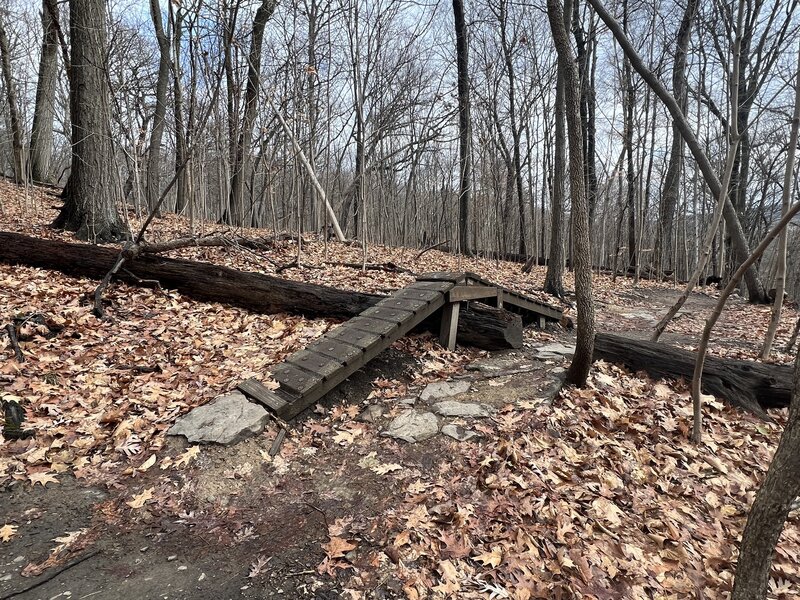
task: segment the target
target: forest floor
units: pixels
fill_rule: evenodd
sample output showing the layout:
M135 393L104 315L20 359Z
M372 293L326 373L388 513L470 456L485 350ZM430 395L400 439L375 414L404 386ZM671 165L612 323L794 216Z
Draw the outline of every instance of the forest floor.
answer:
M0 443L0 598L95 598L196 600L211 598L726 598L730 590L739 539L750 504L774 451L785 415L777 411L769 424L706 397L704 444L689 443L691 406L685 382L655 381L601 361L595 364L587 389L558 389L567 358L540 358L536 348L555 342L571 343L573 331L528 329L522 351L491 354L463 347L448 353L428 334L403 339L294 422L278 456L268 455L278 426L232 447L192 446L165 433L180 415L233 388L240 379L267 374L269 367L324 333L335 322L287 315L259 315L217 304L197 302L176 293L114 284L107 294L109 320L95 319L89 300L97 282L40 270L0 264L0 324L37 312L62 329L53 337L33 323L22 346L27 361L17 364L9 347L0 347L0 396L18 399L26 408L35 438ZM427 402L416 398L428 382L467 379L471 387L452 399L479 403L491 410L491 417L453 421L479 436L462 442L441 434L413 445L381 435L389 421L409 408L424 409ZM599 329L644 336L680 292L673 285L599 276L595 280ZM359 248L309 238L303 246L303 268L286 269L281 276L360 290L387 292L412 282L411 274L346 267L361 260ZM394 264L415 271L470 270L513 289L553 302L541 292L544 268L525 276L517 264L455 257L433 250L416 259L417 250L372 246L369 263ZM715 332L711 352L720 356L755 359L770 311L733 298ZM72 239L47 227L59 202L43 190L23 191L0 182L0 230ZM236 248L186 249L173 254L271 274L295 258L297 243L283 240L264 253ZM771 598L800 598L800 514L794 512L778 545ZM692 349L718 292L705 288L694 294L662 340ZM186 220L171 216L157 222L153 240L188 233ZM786 309L775 346L782 349L799 314ZM363 419L367 406L380 407L372 421ZM248 230L247 235L267 238L269 232ZM791 357L777 352L773 360L787 363Z

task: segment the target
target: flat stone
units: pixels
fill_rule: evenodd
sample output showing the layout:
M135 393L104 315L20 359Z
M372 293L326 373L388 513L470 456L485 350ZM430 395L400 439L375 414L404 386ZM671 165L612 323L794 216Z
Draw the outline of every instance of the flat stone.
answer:
M570 357L574 355L575 349L575 345L567 345L555 342L534 349L538 358L543 358L547 359L552 358L557 358Z
M459 417L480 418L490 416L491 410L486 406L476 403L467 403L450 400L446 400L437 403L432 406L432 410L439 415L447 417Z
M515 355L507 355L503 356L494 356L490 358L484 358L476 360L466 366L466 370L470 371L474 371L485 374L491 374L503 371L511 371L530 368L534 366L535 362L523 356Z
M410 406L414 406L416 402L417 398L415 397L408 397L397 400L399 404Z
M359 421L372 423L376 422L379 418L383 416L385 412L385 408L380 405L370 405L359 415L358 419Z
M223 445L231 445L263 431L269 418L267 412L264 408L249 401L242 393L236 391L229 394L220 396L205 405L196 408L178 419L168 431L168 435L184 435L190 443L215 443Z
M439 430L437 418L432 412L422 412L414 410L409 410L395 418L382 435L405 441L411 443L422 441L430 438L437 434Z
M441 428L441 433L458 441L468 441L472 439L479 438L480 434L472 430L468 430L456 425L448 424Z
M444 381L431 383L426 386L420 395L420 399L424 402L432 400L438 400L467 392L470 387L470 381L466 380L456 380L454 381Z

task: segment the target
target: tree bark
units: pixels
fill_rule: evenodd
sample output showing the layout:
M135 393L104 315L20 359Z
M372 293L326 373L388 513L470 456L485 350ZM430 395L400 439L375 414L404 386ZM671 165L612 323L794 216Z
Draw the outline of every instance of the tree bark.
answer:
M672 136L668 167L664 179L660 204L659 225L656 232L655 253L656 270L660 271L673 268L672 259L673 237L675 213L678 204L685 143L677 126L673 120L672 127ZM678 29L672 73L672 92L682 112L686 112L687 101L686 68L686 56L694 18L697 11L698 0L688 0Z
M22 123L17 100L16 85L13 80L12 74L9 42L5 28L4 17L0 16L0 62L2 66L2 73L10 117L12 152L12 163L15 183L25 183L27 179L25 172L26 162L24 158Z
M106 70L106 3L102 0L70 0L70 28L71 50L70 87L70 107L72 123L72 163L70 176L64 191L65 204L52 226L76 232L78 238L95 242L115 241L129 236L116 207L117 191L110 134L109 91Z
M792 396L788 419L769 469L752 505L742 537L733 590L731 600L759 600L767 597L769 578L773 554L793 502L800 494L800 353L795 361Z
M469 216L472 190L471 188L472 174L471 148L472 140L470 110L470 89L468 63L468 46L467 29L464 13L463 0L453 0L454 22L456 38L457 83L459 110L459 153L460 175L459 208L459 233L460 251L468 256L471 252L469 230L470 220Z
M250 164L252 135L256 114L261 74L261 58L264 32L267 22L271 17L277 3L276 0L262 0L254 17L250 49L248 57L248 67L247 82L245 94L245 109L240 130L240 134L235 153L232 174L229 203L229 210L233 224L240 226L249 224L245 213L244 202L244 188Z
M789 405L792 392L792 368L787 365L769 364L707 357L703 371L702 392L720 397L733 406L740 407L765 418L767 409L782 408ZM696 359L696 353L672 347L662 343L637 340L613 334L599 333L595 336L594 358L623 364L632 371L644 370L653 378L691 379Z
M159 0L150 0L150 11L157 43L159 48L159 63L156 86L155 105L153 116L153 122L148 151L146 171L146 201L150 211L154 210L159 198L159 192L160 170L162 157L161 152L161 144L166 121L166 101L168 89L170 64L170 42L164 30Z
M592 290L591 255L588 210L584 180L583 142L580 118L580 86L575 60L567 32L568 21L565 21L565 14L569 18L572 14L570 0L566 1L563 12L559 0L548 0L547 7L551 29L558 56L558 69L563 72L565 109L569 141L569 171L572 206L573 236L573 252L575 267L575 281L577 312L577 328L576 351L566 375L566 382L581 387L585 385L592 362L595 326Z
M564 93L564 73L558 68L556 75L555 121L551 215L551 233L544 287L544 291L559 298L564 298L563 278L565 258L564 235L564 204L566 169L566 147Z
M709 159L702 149L683 112L674 97L666 90L661 82L649 69L625 35L618 23L605 8L601 0L587 0L613 34L634 68L657 95L664 104L694 157L713 196L718 198L722 186ZM729 198L725 203L724 216L739 263L744 262L750 254L750 248L736 212ZM756 268L752 267L747 272L745 277L747 283L750 303L766 303L767 295Z
M133 285L142 285L147 281L158 281L163 287L176 290L196 300L224 303L258 312L271 314L285 312L313 317L350 318L375 305L386 296L347 291L331 287L297 282L263 274L240 271L209 263L163 257L145 252L127 262L117 275L118 279ZM49 240L12 233L0 232L0 261L59 271L69 275L103 279L119 260L119 249ZM488 350L519 348L522 342L522 324L518 314L474 303L470 309L462 311L459 318L458 343ZM432 322L428 325L438 335L438 325Z
M59 43L58 36L58 29L55 19L58 9L56 0L42 0L42 17L43 39L40 58L30 144L31 179L35 182L51 183L51 163L53 147L53 123L55 112L55 95L57 80Z

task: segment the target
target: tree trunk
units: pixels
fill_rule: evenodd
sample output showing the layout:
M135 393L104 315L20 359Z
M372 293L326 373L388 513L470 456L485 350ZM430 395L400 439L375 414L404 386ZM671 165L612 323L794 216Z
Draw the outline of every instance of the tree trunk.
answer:
M385 296L348 291L326 286L302 283L257 273L239 271L210 263L168 258L153 254L143 253L125 264L125 269L117 273L117 278L132 285L147 285L148 281L158 281L163 287L176 290L194 299L237 306L257 312L272 314L284 312L315 318L350 318L373 306ZM119 250L114 248L68 243L0 231L0 261L60 271L69 275L101 279L112 269L119 257ZM469 310L462 310L459 319L458 343L475 346L487 350L519 348L522 342L522 323L520 317L511 312L474 303ZM438 324L432 321L427 325L438 335Z
M703 392L720 397L730 405L742 408L764 417L766 409L781 408L789 405L792 392L792 370L790 366L708 357L704 365L702 383ZM696 353L676 348L662 343L638 340L612 334L598 333L595 338L594 358L623 364L632 371L644 370L653 378L691 379L696 361Z
M42 0L42 16L43 38L39 66L35 103L31 133L30 148L31 179L35 182L51 183L51 170L50 166L53 148L53 127L55 98L58 70L58 54L59 44L55 17L58 13L56 0Z
M566 171L566 146L564 96L564 74L559 68L556 73L555 130L553 168L551 215L551 233L549 251L549 256L545 278L544 291L559 298L564 298L563 280L565 259L564 236L564 202Z
M655 259L657 272L673 268L672 257L675 212L678 204L683 161L684 141L676 124L672 123L672 136L668 167L664 180L661 198L659 221L655 246ZM697 10L698 0L687 0L687 2L678 31L672 73L672 92L681 110L685 115L687 105L686 76L686 54L691 36L692 24Z
M150 211L154 210L160 196L159 190L161 159L161 145L166 119L166 100L168 89L170 64L171 60L169 40L164 30L159 0L150 0L150 11L157 43L159 48L159 64L157 78L152 130L149 143L146 171L146 201Z
M244 188L250 163L251 153L252 132L256 114L261 74L261 58L264 32L267 22L271 17L277 3L276 0L262 0L254 17L250 49L248 57L248 71L245 98L245 110L240 129L240 134L232 168L232 176L229 201L229 210L234 224L239 226L248 224L244 208Z
M27 179L25 172L26 162L24 158L24 153L22 123L17 101L16 86L13 80L11 66L10 47L5 28L4 17L0 15L0 59L2 66L2 73L10 117L12 144L12 163L15 183L25 183Z
M769 578L773 554L793 502L800 494L800 353L795 360L793 384L793 393L788 419L769 469L752 505L743 534L731 600L760 600L767 597Z
M70 107L72 123L72 163L70 176L64 191L65 203L52 226L76 232L77 238L96 242L116 241L128 237L128 231L116 209L117 190L110 133L109 92L106 71L106 3L102 0L70 0L70 35L71 43L70 94Z
M566 1L563 12L559 0L548 0L547 5L549 21L558 56L558 69L563 73L565 110L569 140L569 171L572 206L573 238L577 316L577 328L576 351L566 376L566 382L581 387L585 385L592 362L595 324L592 291L591 248L590 244L588 210L584 180L583 144L580 117L580 85L575 61L567 31L568 19L572 14L570 0Z
M454 21L456 38L457 84L459 108L459 156L460 172L459 209L459 239L461 252L467 255L471 254L469 231L470 220L469 215L472 191L471 186L472 176L471 151L472 137L471 130L468 58L467 26L465 22L463 0L453 0Z

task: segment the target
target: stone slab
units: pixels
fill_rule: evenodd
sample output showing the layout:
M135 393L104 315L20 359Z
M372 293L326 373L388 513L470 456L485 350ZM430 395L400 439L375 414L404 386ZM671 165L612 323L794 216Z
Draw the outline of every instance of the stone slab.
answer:
M409 410L396 417L389 425L382 435L412 443L423 441L432 437L437 434L439 430L437 417L432 412L422 412L414 410Z
M223 445L232 445L263 431L269 419L268 412L262 407L249 401L241 392L236 391L229 394L220 396L208 403L198 407L176 420L175 424L167 431L168 435L185 436L190 443L215 443Z

